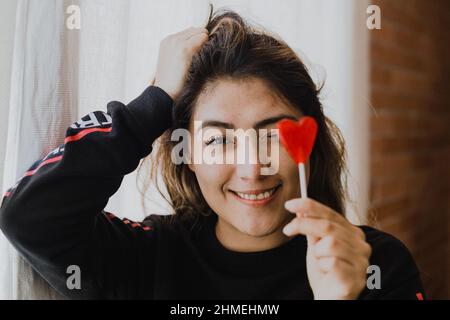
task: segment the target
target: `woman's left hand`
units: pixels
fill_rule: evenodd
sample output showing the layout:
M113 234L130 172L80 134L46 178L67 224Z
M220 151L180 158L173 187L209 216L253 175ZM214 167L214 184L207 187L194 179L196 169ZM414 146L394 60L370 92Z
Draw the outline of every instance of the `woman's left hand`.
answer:
M341 215L325 205L311 199L296 198L285 202L285 208L297 216L282 230L288 237L300 234L306 235L308 243L307 255L306 259L308 279L315 299L356 299L366 285L366 271L369 264L369 258L371 254L371 247L365 240L365 234L361 229L353 225Z

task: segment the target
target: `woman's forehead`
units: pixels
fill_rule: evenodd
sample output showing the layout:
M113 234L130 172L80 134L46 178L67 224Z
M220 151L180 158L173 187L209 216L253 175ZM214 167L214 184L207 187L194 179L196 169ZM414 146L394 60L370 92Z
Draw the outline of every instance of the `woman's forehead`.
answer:
M301 116L300 111L295 109L278 96L275 91L263 80L256 78L250 78L239 80L228 79L218 80L213 84L205 89L198 97L193 113L192 120L204 121L207 120L219 120L227 122L239 123L244 122L254 122L261 118L269 117L281 113L290 114L294 116Z

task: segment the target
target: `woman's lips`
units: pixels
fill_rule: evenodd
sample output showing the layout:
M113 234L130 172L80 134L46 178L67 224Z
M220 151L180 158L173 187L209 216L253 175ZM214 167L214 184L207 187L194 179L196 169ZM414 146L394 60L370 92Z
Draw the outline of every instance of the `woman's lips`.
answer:
M249 205L255 207L259 207L263 206L267 204L274 199L279 192L280 187L281 189L281 184L276 187L274 191L269 197L261 199L252 199L254 200L249 199L245 199L241 197L234 191L230 191L233 196L239 201L247 205ZM258 191L259 192L252 191L253 192L248 192L248 194L252 194L261 193Z

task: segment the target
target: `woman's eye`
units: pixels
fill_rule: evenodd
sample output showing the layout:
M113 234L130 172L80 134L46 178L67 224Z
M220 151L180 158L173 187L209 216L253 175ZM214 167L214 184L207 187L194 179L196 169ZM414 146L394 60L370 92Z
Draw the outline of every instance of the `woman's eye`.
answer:
M232 143L232 141L223 136L216 136L209 138L205 143L206 146L213 144L215 145L220 144Z
M262 140L273 140L271 141L278 139L278 134L274 133L275 134L269 134L262 136Z

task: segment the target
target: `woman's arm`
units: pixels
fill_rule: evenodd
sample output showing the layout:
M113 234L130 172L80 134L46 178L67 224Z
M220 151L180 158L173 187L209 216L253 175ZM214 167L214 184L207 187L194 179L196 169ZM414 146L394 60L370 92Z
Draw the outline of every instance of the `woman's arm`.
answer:
M105 295L117 290L132 295L137 286L132 285L133 289L125 290L119 282L125 274L132 274L123 283L133 284L133 274L138 266L133 264L142 247L152 243L152 230L147 226L125 223L102 211L109 199L118 189L124 176L136 169L140 160L151 152L153 141L170 126L172 99L160 88L151 85L139 97L126 106L119 102L109 102L106 113L97 111L87 115L69 127L63 144L42 159L34 163L13 188L9 189L5 195L0 210L0 227L6 236L16 248L49 283L65 296L79 298L91 298ZM78 266L81 272L81 290L67 288L66 282L69 276L66 269L70 266Z
M206 28L190 28L166 38L161 42L154 87L150 86L136 99L126 106L119 102L109 102L106 113L97 111L87 115L69 127L63 144L42 159L34 163L18 182L6 192L0 210L0 227L14 246L51 285L64 295L75 298L151 298L152 290L151 276L155 263L153 259L155 240L154 226L119 219L103 211L109 199L118 189L125 175L135 170L140 160L151 152L152 144L171 124L171 107L185 80L185 76L193 55L208 38ZM81 271L81 289L71 277L76 270Z
M171 124L171 107L185 80L185 76L193 55L208 38L206 28L190 28L166 38L161 42L154 85L149 87L127 106L119 102L109 102L106 113L97 111L87 115L69 127L63 144L42 159L34 163L18 182L5 193L0 209L0 228L15 247L47 281L61 293L72 298L152 298L152 271L154 267L155 225L143 224L117 218L103 210L109 199L118 189L125 175L135 170L140 160L151 152L152 144ZM81 280L78 284L73 277L77 271L81 271Z

